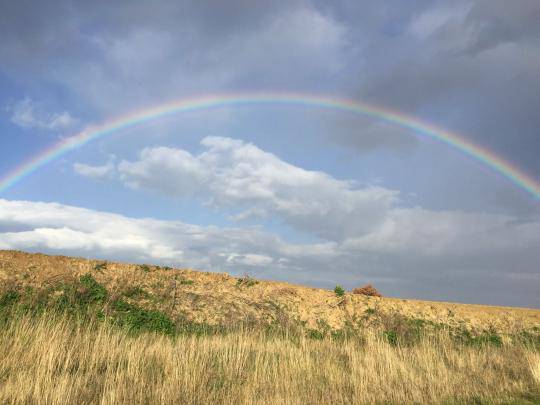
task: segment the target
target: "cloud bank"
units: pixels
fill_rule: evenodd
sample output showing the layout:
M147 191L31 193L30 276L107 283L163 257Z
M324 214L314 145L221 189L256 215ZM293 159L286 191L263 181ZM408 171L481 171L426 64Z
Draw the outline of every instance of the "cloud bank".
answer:
M540 259L539 248L540 223L519 224L506 217L448 212L431 212L419 209L393 209L376 229L358 238L350 238L340 243L325 241L303 244L291 243L276 235L255 227L242 228L193 225L178 221L167 221L148 218L132 218L120 215L53 203L0 200L0 249L18 249L129 261L158 263L239 274L245 272L267 278L279 278L329 287L338 282L349 288L366 281L373 281L390 296L398 285L402 295L408 293L418 297L443 299L448 297L465 299L476 291L474 302L497 298L500 303L538 306L537 288L540 284L540 277L531 269Z
M116 178L126 186L137 190L157 192L174 199L196 200L230 216L240 225L245 220L264 222L266 218L279 218L287 227L315 238L317 242L299 246L277 237L279 249L269 251L264 244L248 253L261 256L269 269L276 263L281 263L280 272L286 269L304 276L334 272L341 277L355 279L368 276L385 278L388 283L427 279L436 284L446 277L487 277L496 279L492 292L502 288L502 283L517 282L518 278L537 285L540 279L534 270L540 255L540 221L536 219L525 220L509 215L453 210L435 210L403 206L398 191L336 179L324 172L307 170L290 164L250 143L230 138L208 137L201 141L204 150L196 155L182 149L163 147L145 148L135 161L122 160L114 169Z

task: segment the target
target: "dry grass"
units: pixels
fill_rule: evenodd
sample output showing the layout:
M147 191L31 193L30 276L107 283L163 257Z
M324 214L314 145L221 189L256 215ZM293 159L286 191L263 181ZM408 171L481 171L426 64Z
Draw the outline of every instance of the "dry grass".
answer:
M517 401L521 403L533 403L538 400L540 357L538 352L520 345L472 347L458 344L442 334L408 347L392 346L368 331L361 340L343 341L277 338L251 331L240 331L224 335L204 336L180 336L174 339L152 334L129 336L105 323L75 325L74 320L51 315L36 318L26 317L9 320L0 333L0 403L45 403L50 404L123 403L205 404L214 403L235 404L358 403L490 403Z
M540 310L454 304L362 296L348 293L338 297L333 291L259 280L188 270L107 262L0 250L0 403L82 404L87 403L241 404L400 403L540 403Z

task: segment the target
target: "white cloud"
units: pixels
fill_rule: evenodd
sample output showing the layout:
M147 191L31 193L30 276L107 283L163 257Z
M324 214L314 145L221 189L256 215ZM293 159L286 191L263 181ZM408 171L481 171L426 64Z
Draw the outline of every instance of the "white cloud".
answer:
M20 249L67 253L136 261L148 261L197 267L205 269L240 268L255 266L271 265L274 259L279 260L285 244L278 238L255 229L205 227L183 223L178 221L163 221L152 219L135 219L119 215L52 203L0 200L0 249Z
M540 225L535 222L517 224L512 216L455 211L432 211L420 208L399 207L398 192L375 186L358 187L352 182L336 179L323 172L311 171L289 164L252 144L228 138L206 137L200 143L207 148L197 156L184 150L161 147L143 150L138 161L124 161L117 165L121 178L129 187L154 190L176 198L198 197L214 208L233 211L229 218L239 221L247 219L278 218L296 229L339 244L342 249L358 249L365 252L401 254L407 252L433 257L448 254L473 254L481 251L489 252L496 246L503 250L540 245Z
M52 131L60 131L72 128L79 124L79 120L73 117L66 111L59 113L51 113L47 112L39 105L29 98L25 98L8 107L8 111L12 112L11 122L23 128L28 129L34 128Z
M249 266L268 266L272 264L274 260L270 257L266 255L254 254L239 254L233 253L228 255L227 254L226 262L232 264L241 264ZM285 259L282 259L282 263Z
M222 209L243 209L233 217L240 218L277 216L291 226L329 240L341 240L369 232L379 225L397 198L398 192L374 186L359 188L350 182L335 179L325 173L306 170L289 164L249 143L228 138L208 137L200 142L207 149L196 157L185 150L159 147L143 150L138 161L132 162L123 161L117 167L123 181L130 187L152 189L177 197L193 196L206 197L210 205Z
M74 171L78 174L82 176L87 177L94 179L101 179L108 178L112 177L115 171L115 164L110 160L107 164L98 166L93 166L80 163L75 163L73 166Z
M372 233L356 238L351 238L343 244L346 249L358 249L365 252L371 252L429 257L440 258L451 256L458 257L469 257L487 255L510 254L525 249L540 247L540 222L536 221L526 222L518 222L512 216L454 211L432 211L418 208L395 208L389 211L387 216L378 229Z
M121 161L118 166L118 170L123 181L130 187L138 189L143 188L157 189L170 195L181 196L189 196L197 193L200 186L209 180L210 173L201 160L193 156L189 152L182 150L162 147L144 149L140 154L140 160L136 162Z
M485 263L496 261L495 257L510 257L540 247L540 221L519 222L514 216L456 211L432 211L418 207L412 208L399 207L398 192L379 187L358 187L354 183L336 179L325 173L306 170L292 165L250 143L228 138L207 137L200 142L206 149L197 155L178 149L160 147L143 150L139 159L133 162L122 161L116 168L121 179L130 187L155 190L176 198L197 197L216 208L233 212L232 218L238 220L249 218L279 218L298 230L318 236L327 242L299 245L280 242L277 251L258 244L257 252L242 253L232 248L219 256L223 263L258 267L278 267L285 263L290 268L330 265L342 261L343 271L350 269L353 262L376 263L382 255L398 269L403 261L413 259L433 263L433 260L466 262L470 260Z
M435 279L436 290L428 292L427 296L433 298L447 290L445 279L487 280L474 288L485 289L488 281L501 291L507 291L510 285L518 289L529 288L540 281L535 271L540 255L540 222L517 223L511 217L457 212L436 212L419 209L392 209L379 227L361 238L353 238L340 243L330 242L306 244L288 243L279 237L255 228L201 226L175 221L167 221L148 218L139 219L60 204L0 200L0 249L18 249L128 261L184 266L213 271L228 271L238 274L252 272L270 278L284 278L290 281L317 282L329 286L342 279L350 287L360 280L384 282L386 286L414 284L415 296L426 296L426 284ZM453 293L445 297L460 296L455 287L448 286ZM526 302L533 303L537 301L532 294ZM473 284L462 287L470 290Z
M309 258L324 262L342 257L361 257L367 254L409 255L416 257L465 257L518 254L521 250L540 247L540 222L518 223L508 216L454 212L436 212L417 208L391 210L381 225L371 232L359 238L351 238L340 244L332 243L293 244L285 242L278 237L255 228L220 228L213 226L202 227L181 222L131 218L120 215L52 203L0 200L0 248L38 249L42 248L63 251L75 250L100 255L125 255L135 260L177 261L190 260L190 264L206 267L216 261L223 265L269 266L273 264L292 262Z

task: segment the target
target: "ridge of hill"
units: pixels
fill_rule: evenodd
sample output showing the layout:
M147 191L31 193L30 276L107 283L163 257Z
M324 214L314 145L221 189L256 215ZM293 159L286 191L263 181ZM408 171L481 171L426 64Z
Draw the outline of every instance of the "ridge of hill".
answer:
M236 324L299 325L311 331L342 330L347 327L379 326L385 329L395 329L397 320L405 319L421 326L439 327L444 326L473 333L495 332L503 336L518 331L527 331L536 334L540 331L540 310L534 309L451 303L380 297L371 297L347 293L339 297L333 291L274 281L260 281L248 277L236 278L224 273L214 273L158 266L130 264L62 256L54 256L13 251L0 251L0 290L23 289L34 292L47 290L58 296L63 293L54 286L73 284L88 274L107 290L110 298L121 298L131 305L138 305L147 309L164 313L174 322L189 322L214 326L232 326Z

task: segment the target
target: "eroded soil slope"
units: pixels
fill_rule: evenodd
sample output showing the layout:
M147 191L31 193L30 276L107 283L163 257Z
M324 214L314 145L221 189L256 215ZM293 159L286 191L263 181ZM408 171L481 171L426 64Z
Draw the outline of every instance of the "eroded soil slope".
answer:
M402 316L424 324L456 327L472 331L491 330L504 335L519 330L539 331L540 325L540 310L386 298L368 297L347 293L340 298L332 291L278 282L236 278L224 273L212 273L147 265L138 265L11 251L0 251L0 289L14 288L38 291L63 283L70 283L89 273L100 283L106 287L112 297L116 296L150 309L162 311L176 321L181 319L213 325L232 325L240 322L247 323L300 324L310 329L332 328L341 329L348 325L366 325L383 322L390 317Z

